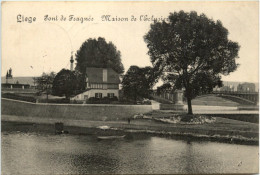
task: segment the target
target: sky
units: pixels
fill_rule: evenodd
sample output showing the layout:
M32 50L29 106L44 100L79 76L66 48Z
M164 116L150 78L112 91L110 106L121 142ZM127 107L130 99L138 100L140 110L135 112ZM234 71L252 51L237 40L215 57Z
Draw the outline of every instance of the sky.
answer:
M161 18L167 18L171 12L183 10L186 12L195 11L199 14L203 13L209 18L222 21L224 27L228 29L229 33L228 38L233 41L238 42L240 46L239 57L236 62L240 64L239 68L228 76L222 76L224 81L258 82L259 58L258 52L259 46L258 26L259 28L258 2L234 2L229 2L6 2L2 3L2 35L1 76L5 76L7 70L11 67L13 71L13 76L38 76L45 72L58 72L63 68L70 68L69 60L71 55L72 50L74 55L86 39L93 38L104 37L107 42L112 42L121 53L122 62L126 72L131 65L144 66L151 66L150 59L147 54L148 50L143 38L144 35L149 31L152 21L144 20L143 16ZM102 20L104 15L110 15L115 18L128 18L128 21L108 21ZM69 15L76 17L81 17L91 19L90 21L70 21ZM28 22L28 17L35 18L35 21ZM47 20L46 16L54 18L53 20ZM61 20L61 16L66 17L66 20ZM131 21L133 15L136 21ZM22 15L20 19L18 15Z

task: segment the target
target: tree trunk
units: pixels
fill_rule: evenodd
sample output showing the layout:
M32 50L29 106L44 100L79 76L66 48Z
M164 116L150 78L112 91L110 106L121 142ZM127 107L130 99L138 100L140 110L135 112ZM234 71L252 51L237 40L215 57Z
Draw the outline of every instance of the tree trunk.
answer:
M188 108L188 114L191 115L193 114L192 110L192 106L191 102L192 96L191 90L189 86L189 83L188 86L186 89L186 93Z
M188 110L188 114L192 115L193 114L192 110L191 99L189 95L189 98L187 94L187 96Z

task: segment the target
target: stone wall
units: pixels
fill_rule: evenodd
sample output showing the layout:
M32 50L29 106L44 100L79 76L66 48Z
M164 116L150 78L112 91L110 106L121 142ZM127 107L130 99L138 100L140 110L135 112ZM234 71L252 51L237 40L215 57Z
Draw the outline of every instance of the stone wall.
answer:
M10 115L25 116L37 117L52 118L66 118L70 119L91 120L116 120L125 119L134 115L138 113L144 113L152 111L152 105L120 105L98 104L42 104L38 103L38 104L33 103L14 100L2 98L1 102L1 106L2 114Z

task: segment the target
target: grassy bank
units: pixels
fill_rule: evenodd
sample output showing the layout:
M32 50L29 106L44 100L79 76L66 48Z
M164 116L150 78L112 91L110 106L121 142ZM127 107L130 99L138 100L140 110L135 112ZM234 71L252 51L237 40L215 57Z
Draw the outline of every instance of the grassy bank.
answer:
M235 120L246 122L254 123L258 124L259 122L259 114L254 114L250 113L246 114L241 113L243 114L236 113L232 114L228 114L222 113L224 114L204 114L204 115L212 117L221 118L219 117L223 118ZM163 118L168 118L176 114L176 112L174 111L167 111L160 110L156 111L153 111L149 113L146 114L146 115L154 117Z
M109 135L117 134L115 135L125 134L133 136L141 134L146 134L167 137L171 137L177 139L204 141L215 141L242 144L251 144L258 145L258 124L217 117L215 123L194 124L175 124L165 123L149 119L139 119L131 120L130 124L125 121L120 120L118 121L89 121L81 120L59 119L52 118L52 119L30 117L18 116L2 115L2 131L12 131L35 132L49 132L54 133L55 130L54 125L55 122L60 122L64 123L64 130L68 131L71 134L87 134L96 136L100 134L101 130L96 127L104 125L111 127L112 128L104 132Z

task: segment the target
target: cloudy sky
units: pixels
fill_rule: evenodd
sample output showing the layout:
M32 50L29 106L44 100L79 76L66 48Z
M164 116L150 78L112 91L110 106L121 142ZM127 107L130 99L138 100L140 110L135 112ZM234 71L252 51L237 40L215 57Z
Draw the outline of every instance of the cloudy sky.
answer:
M241 81L258 82L258 23L258 2L141 2L38 2L8 2L2 4L2 76L5 76L7 70L12 67L14 76L38 76L45 72L53 71L57 72L63 68L69 68L69 62L71 51L76 52L84 41L90 38L104 37L108 41L113 42L122 55L122 61L126 71L132 65L144 66L151 65L148 54L148 49L142 37L149 31L151 20L144 21L144 15L148 18L154 17L159 18L167 18L170 12L183 10L187 12L196 11L200 14L203 13L208 17L214 20L220 20L229 32L229 39L238 42L241 47L237 61L240 65L237 71L222 79L226 81ZM128 18L128 21L102 21L102 15L110 15L115 18ZM93 19L93 21L70 21L70 15L73 15L73 19L84 18ZM35 17L36 20L29 23L26 17ZM55 19L53 21L45 20L46 15ZM60 20L61 16L67 17L65 21ZM17 15L21 15L20 22L17 21ZM131 21L132 16L136 17L136 21Z

